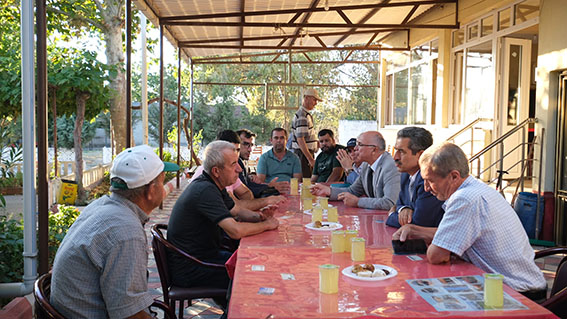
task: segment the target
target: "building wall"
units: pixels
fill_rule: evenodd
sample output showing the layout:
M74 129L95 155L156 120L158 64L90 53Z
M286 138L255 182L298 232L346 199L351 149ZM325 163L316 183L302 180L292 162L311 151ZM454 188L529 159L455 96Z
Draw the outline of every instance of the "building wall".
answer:
M563 0L542 0L540 8L539 43L536 76L536 117L540 120L536 125L536 133L540 133L542 128L546 128L543 148L544 160L542 170L542 191L554 191L556 132L558 89L558 76L561 70L567 69L567 34L566 30L567 16L567 2ZM539 166L537 162L534 169L538 170ZM540 152L539 145L535 151Z

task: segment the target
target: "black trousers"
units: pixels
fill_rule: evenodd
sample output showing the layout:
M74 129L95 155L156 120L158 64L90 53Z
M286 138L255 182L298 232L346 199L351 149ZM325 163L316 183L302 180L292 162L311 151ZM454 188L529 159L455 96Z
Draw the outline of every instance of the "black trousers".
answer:
M310 178L312 175L313 167L310 165L308 160L300 149L293 149L294 153L299 157L301 165L302 172L302 176L306 178ZM314 156L314 152L310 151L311 155Z

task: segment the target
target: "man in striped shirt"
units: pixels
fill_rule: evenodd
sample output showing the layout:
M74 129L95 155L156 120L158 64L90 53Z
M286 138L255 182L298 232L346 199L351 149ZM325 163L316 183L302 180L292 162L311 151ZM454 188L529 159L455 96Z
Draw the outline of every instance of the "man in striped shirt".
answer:
M309 88L304 93L302 107L297 110L292 123L292 150L300 159L303 177L311 177L312 172L315 162L314 155L318 150L318 139L314 127L312 115L308 113L314 109L318 102L322 101L315 89Z

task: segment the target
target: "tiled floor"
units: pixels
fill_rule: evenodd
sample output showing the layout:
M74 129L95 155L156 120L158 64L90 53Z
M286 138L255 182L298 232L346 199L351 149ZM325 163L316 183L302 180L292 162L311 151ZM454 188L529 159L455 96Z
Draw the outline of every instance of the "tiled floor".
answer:
M164 201L163 209L156 208L150 216L150 220L146 227L149 246L149 262L148 266L149 276L149 288L156 298L163 299L159 277L151 249L151 236L149 232L149 226L158 223L163 223L167 224L172 209L177 199L188 184L187 180L182 179L180 185L179 189L173 188L171 192ZM211 299L202 299L194 302L192 306L185 309L185 318L200 318L207 319L220 318L222 312ZM550 290L554 279L557 266L563 256L549 256L536 261L536 264L541 268L548 283L548 291ZM543 247L534 247L535 250L545 249Z

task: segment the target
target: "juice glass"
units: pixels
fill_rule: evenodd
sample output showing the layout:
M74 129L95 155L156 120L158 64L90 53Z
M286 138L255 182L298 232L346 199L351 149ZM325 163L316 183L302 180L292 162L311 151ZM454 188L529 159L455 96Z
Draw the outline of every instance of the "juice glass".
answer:
M296 178L291 178L290 181L290 195L298 195L298 179Z
M308 187L311 186L311 179L309 178L305 178L305 176L302 180L303 185L304 187Z
M313 208L311 212L312 212L312 221L313 223L317 221L322 221L322 209L320 207L317 207Z
M338 216L337 207L330 207L328 208L327 209L327 220L330 222L338 222Z
M326 197L318 197L318 200L320 205L322 209L328 209L328 198Z
M303 201L303 208L304 212L306 210L312 209L312 200L309 198L304 198Z
M319 266L319 290L321 293L330 294L338 293L339 266L331 264L325 264Z
M343 253L345 250L345 231L336 230L338 231L333 231L331 237L331 243L332 253Z
M503 275L499 274L485 273L484 276L484 303L486 307L497 308L501 308L503 305Z
M365 239L360 237L355 237L351 239L351 257L352 261L364 261L365 259Z
M351 243L351 239L358 236L358 231L356 230L348 230L346 231L345 232L345 251L347 252L351 252L351 247L352 247Z

